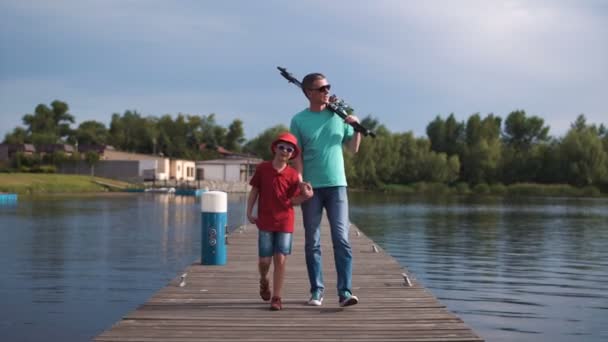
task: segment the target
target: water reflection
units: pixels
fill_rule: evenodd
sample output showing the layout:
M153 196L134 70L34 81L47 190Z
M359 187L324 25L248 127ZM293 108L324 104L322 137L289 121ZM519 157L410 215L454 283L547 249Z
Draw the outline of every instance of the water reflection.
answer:
M186 266L200 257L200 198L159 194L114 194L109 195L20 198L18 206L0 207L0 265L4 271L0 288L0 300L8 310L0 310L0 335L3 340L49 340L76 341L89 340L143 302ZM243 195L236 196L230 195L228 206L228 229L242 225L244 212Z
M489 341L572 341L574 336L584 336L584 341L602 341L608 338L608 253L605 247L608 243L608 201L604 199L551 199L541 198L512 200L497 198L419 198L351 193L351 220L404 265L452 311L457 314Z

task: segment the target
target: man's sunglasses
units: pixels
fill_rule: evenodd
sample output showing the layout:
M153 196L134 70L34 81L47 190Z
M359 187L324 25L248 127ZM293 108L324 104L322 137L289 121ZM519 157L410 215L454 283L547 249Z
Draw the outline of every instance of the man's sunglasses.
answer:
M315 89L309 89L312 90L322 92L329 92L331 88L331 86L332 85L329 84L325 85Z
M278 144L277 147L280 150L289 153L293 153L295 150L295 148L289 145L282 144Z

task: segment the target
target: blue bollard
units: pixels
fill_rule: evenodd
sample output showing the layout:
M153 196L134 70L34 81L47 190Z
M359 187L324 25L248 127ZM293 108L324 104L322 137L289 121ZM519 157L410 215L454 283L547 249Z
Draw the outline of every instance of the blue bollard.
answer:
M226 250L225 237L227 221L227 193L219 191L209 191L201 194L201 210L202 234L201 263L204 265L226 265Z

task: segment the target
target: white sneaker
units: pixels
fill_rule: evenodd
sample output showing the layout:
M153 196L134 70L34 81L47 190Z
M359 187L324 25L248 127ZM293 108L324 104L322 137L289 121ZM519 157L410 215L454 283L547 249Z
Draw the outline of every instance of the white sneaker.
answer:
M322 292L318 290L317 290L313 292L307 304L313 306L320 306L322 305L323 297Z
M358 298L349 291L344 291L339 297L339 306L341 307L345 307L355 305L359 302Z

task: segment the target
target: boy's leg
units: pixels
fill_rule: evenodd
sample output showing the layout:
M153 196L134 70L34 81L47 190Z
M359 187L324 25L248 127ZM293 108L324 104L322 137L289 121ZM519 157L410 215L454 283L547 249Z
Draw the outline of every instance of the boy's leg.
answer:
M273 297L282 298L282 288L284 280L285 269L286 263L286 255L280 253L276 253L273 258L274 265L273 278Z
M266 280L264 281L268 282L268 277L267 277L272 261L272 257L260 257L259 259L258 266L261 281L262 280Z
M271 294L268 276L269 269L272 262L272 256L273 252L272 245L272 233L267 231L259 230L258 239L258 251L259 257L258 264L258 268L260 276L260 295L262 299L266 301L271 299Z
M273 297L282 298L282 287L283 285L285 272L287 255L291 255L292 241L292 233L287 233L278 232L274 234L274 254L273 258L274 262L273 285Z

